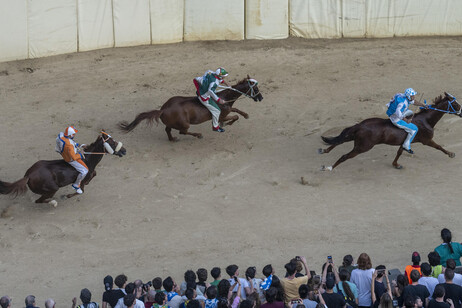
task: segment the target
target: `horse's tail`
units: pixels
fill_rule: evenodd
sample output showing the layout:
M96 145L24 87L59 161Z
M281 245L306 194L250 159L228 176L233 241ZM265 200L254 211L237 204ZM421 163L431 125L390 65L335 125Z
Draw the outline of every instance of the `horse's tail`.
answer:
M348 142L354 140L356 131L359 124L349 127L345 128L338 136L334 137L327 137L321 136L322 140L326 143L332 145L339 145L345 142Z
M26 185L29 179L27 176L13 183L11 183L0 181L0 194L13 194L15 198L16 196L24 194L27 190L28 189Z
M127 133L133 130L138 124L144 120L147 120L149 125L151 125L154 120L158 123L159 123L159 119L163 112L162 110L153 110L145 112L144 112L137 115L135 119L130 123L123 121L118 124L118 126L122 131Z

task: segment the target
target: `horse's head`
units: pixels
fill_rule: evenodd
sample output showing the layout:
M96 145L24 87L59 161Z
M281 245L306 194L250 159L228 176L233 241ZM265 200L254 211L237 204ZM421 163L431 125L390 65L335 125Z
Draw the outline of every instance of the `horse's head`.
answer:
M240 81L237 85L233 86L234 90L235 91L254 100L255 101L259 101L263 100L263 97L258 87L258 81L254 79L250 78L249 74L247 77Z
M434 100L434 107L438 110L445 113L454 114L460 116L458 117L462 117L462 106L457 100L454 96L446 92L444 92L444 96L440 96Z
M121 142L117 142L113 139L111 135L107 134L103 129L101 132L101 137L103 142L104 150L109 154L117 155L120 157L124 156L126 154L126 150L123 146Z

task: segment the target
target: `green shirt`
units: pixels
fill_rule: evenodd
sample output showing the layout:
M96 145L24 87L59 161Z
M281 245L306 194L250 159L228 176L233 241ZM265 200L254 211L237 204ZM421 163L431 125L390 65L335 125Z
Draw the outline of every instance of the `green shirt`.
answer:
M445 243L442 244L435 248L435 250L440 256L440 264L446 267L446 263L447 259L454 259L457 267L461 265L460 259L462 255L462 245L459 243L455 242L451 242L451 245L453 249L453 253L451 253L449 248L447 244Z
M215 286L216 286L216 288L221 280L214 280L214 281L209 284Z

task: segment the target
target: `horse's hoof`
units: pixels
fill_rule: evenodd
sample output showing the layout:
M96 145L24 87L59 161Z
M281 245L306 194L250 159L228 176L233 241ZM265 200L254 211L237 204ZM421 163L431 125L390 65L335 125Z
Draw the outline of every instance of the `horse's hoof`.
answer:
M324 153L324 149L320 148L318 150L318 154L323 154Z
M172 142L177 142L179 139L176 137L171 137L173 138L168 140Z
M455 153L450 152L448 156L451 158L454 158L455 157Z
M58 204L58 202L56 200L52 200L48 202L49 204L56 208Z
M393 165L395 169L401 170L402 168L403 170L403 166L398 164L399 165Z
M242 116L246 119L249 119L249 115L247 114L246 114Z
M332 171L333 170L332 166L327 166L323 165L321 168L321 171Z
M203 139L203 135L202 134L198 134L197 138L199 139Z

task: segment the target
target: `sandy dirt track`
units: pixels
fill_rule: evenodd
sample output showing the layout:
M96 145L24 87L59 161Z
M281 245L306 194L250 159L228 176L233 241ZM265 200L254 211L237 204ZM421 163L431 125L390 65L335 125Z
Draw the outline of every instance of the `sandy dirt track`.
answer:
M339 133L341 129L369 117L385 117L385 105L395 92L414 86L428 101L447 91L462 99L462 37L364 40L315 40L291 39L274 41L204 42L101 50L33 60L0 63L0 180L11 182L19 180L36 160L59 159L53 149L56 135L71 123L81 130L76 139L83 144L93 142L102 127L123 143L129 153L124 158L105 157L97 169L98 174L80 197L68 200L59 199L70 187L58 191L58 208L31 203L39 197L30 192L15 199L0 195L0 253L1 293L14 297L13 307L22 307L25 295L35 294L40 307L48 296L55 298L60 306L67 306L84 286L92 290L94 299L101 303L104 275L126 273L131 281L169 275L180 281L186 269L223 267L236 262L242 269L255 265L259 273L265 264L272 263L283 276L283 264L294 255L306 255L310 266L318 272L326 256L331 254L339 264L344 254L351 253L355 258L363 251L370 253L374 265L382 264L403 269L415 249L424 256L440 243L439 232L442 227L451 228L455 240L462 241L460 214L462 155L462 119L446 114L437 126L434 140L457 155L452 159L432 148L414 144L415 156L403 155L400 161L405 168L399 171L390 166L398 148L381 145L343 164L331 173L320 172L321 165L330 165L352 148L351 142L338 147L329 154L319 155L317 149L324 146L319 136ZM162 125L149 128L142 124L127 136L118 131L116 124L124 119L130 121L140 112L158 108L171 96L194 94L192 78L220 65L229 71L232 84L248 75L258 80L264 100L258 103L248 99L239 100L235 106L251 115L248 121L242 118L222 134L211 132L211 123L192 127L191 131L204 133L203 140L181 135L178 143L169 143ZM309 185L299 184L303 176Z

